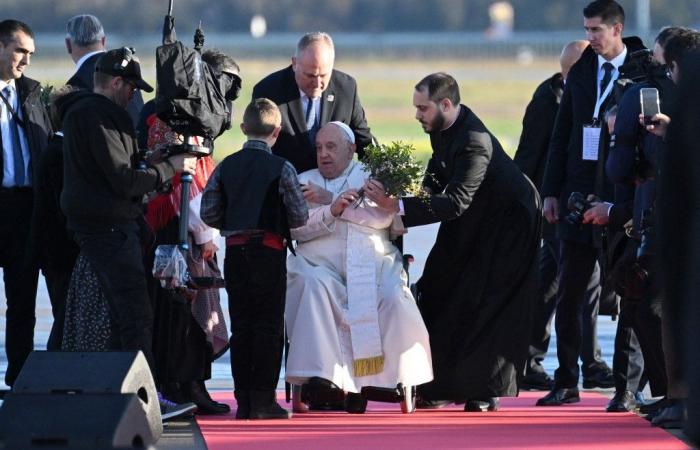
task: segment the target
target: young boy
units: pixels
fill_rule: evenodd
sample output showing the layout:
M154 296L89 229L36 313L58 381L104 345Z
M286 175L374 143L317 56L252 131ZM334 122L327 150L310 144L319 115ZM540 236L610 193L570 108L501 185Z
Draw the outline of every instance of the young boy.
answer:
M248 139L241 150L225 158L216 168L203 193L200 215L204 222L222 231L227 245L224 269L228 295L232 334L230 342L232 371L238 408L236 414L236 419L283 419L291 417L291 413L279 406L275 396L282 356L286 279L286 246L290 245L289 229L304 225L308 218L308 212L295 170L289 162L271 153L271 148L281 131L281 115L276 105L268 99L261 98L253 101L245 110L241 129Z

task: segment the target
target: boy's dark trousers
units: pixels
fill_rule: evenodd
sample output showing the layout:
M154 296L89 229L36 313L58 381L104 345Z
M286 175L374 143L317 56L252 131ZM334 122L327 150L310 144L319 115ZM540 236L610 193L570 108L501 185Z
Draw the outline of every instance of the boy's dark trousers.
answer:
M231 358L231 366L237 398L252 392L264 392L268 395L274 395L280 373L283 346L284 314L286 287L286 250L267 247L260 242L252 240L242 245L231 245L227 246L224 268L229 305L232 335L230 342Z

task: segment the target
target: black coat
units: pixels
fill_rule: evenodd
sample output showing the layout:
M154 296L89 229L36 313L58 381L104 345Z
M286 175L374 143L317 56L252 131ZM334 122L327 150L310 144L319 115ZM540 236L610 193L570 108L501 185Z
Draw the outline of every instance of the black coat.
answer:
M422 277L418 282L419 306L430 336L435 380L419 388L422 396L429 399L459 399L517 395L516 376L523 370L530 332L530 322L536 284L536 260L539 248L541 209L538 195L534 187L505 153L496 139L471 110L462 105L459 118L448 130L431 133L432 156L427 167L434 177L427 176L424 183L433 193L429 199L404 198L404 224L411 226L442 222L434 245L429 254Z
M39 156L45 149L48 144L48 140L51 134L51 124L46 109L42 103L40 96L42 90L39 82L23 76L15 80L23 121L25 126L24 131L29 148L31 168L32 174L36 174L38 165ZM3 158L0 158L0 174L3 170Z
M66 271L72 270L79 252L79 248L67 231L66 218L60 208L60 197L63 187L63 136L57 133L50 140L48 146L39 159L36 183L34 226L36 231L35 238L39 247L43 249L42 267Z
M584 225L580 227L568 223L564 219L567 213L566 203L571 193L577 191L585 195L594 194L607 201L612 201L614 194L612 185L605 176L603 167L598 167L598 162L582 160L583 126L591 124L596 101L598 61L597 55L589 45L584 51L581 57L572 67L569 73L551 139L547 163L541 189L542 197L555 197L559 199L559 208L560 216L557 229L560 238L571 241L593 244L592 225ZM627 48L627 61L631 53L644 48L641 40L635 37L622 39ZM604 124L601 133L599 159L604 165L609 135ZM601 108L601 116L612 96L611 94ZM600 173L597 186L596 179Z
M162 161L145 170L138 170L138 156L135 130L127 111L102 95L85 91L79 91L65 96L62 106L64 141L64 187L61 197L61 206L67 218L68 228L73 231L90 232L99 232L118 224L131 223L142 216L142 196L155 189L162 183L172 178L175 173L172 165Z
M535 184L536 188L540 191L546 163L550 140L563 91L564 83L561 73L557 73L541 83L534 92L532 99L528 105L522 121L522 131L518 147L514 157L514 161L525 175ZM543 238L554 238L554 226L543 220Z
M52 134L50 121L46 109L41 100L41 87L38 81L23 76L15 80L23 119L25 126L24 131L29 148L30 156L30 167L33 177L33 185L35 193L32 209L32 215L36 215L36 191L40 157L47 147L49 138ZM39 229L36 218L32 216L31 223L25 224L30 230L30 238L27 243L26 252L26 262L33 264L41 264L42 250L35 237ZM3 171L4 160L0 157L0 175Z
M92 91L94 86L94 78L95 68L97 61L102 55L102 53L98 53L86 59L75 74L68 80L66 84L79 88ZM127 109L135 126L137 126L139 114L144 105L143 97L139 89L134 94L132 101L129 104Z
M276 143L272 148L273 153L290 161L298 173L317 167L315 143L310 142L306 125L299 89L296 83L292 66L273 73L256 84L253 90L253 99L264 97L276 103L280 110L282 118L282 130ZM321 103L320 127L331 121L340 121L348 125L355 134L358 155L362 157L364 147L371 143L372 137L365 118L365 114L358 95L356 81L351 76L333 69L328 87L322 94Z
M535 91L531 100L526 109L522 122L522 131L517 149L514 157L514 161L525 175L534 183L538 190L541 188L550 140L563 91L564 85L561 73L557 73L541 83Z

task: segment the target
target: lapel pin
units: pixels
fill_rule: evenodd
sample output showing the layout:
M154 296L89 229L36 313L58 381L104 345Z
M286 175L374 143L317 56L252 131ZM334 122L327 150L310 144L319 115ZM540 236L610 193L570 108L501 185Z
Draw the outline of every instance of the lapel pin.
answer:
M334 100L334 96L333 94L329 94L327 97L327 101L329 102L333 102Z

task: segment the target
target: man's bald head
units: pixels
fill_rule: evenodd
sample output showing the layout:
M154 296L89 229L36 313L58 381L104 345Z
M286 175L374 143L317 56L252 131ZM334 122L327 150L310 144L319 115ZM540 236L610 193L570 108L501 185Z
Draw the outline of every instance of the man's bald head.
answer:
M571 68L580 58L585 48L589 46L589 42L585 40L578 40L568 43L563 49L560 58L560 62L562 77L566 79Z

